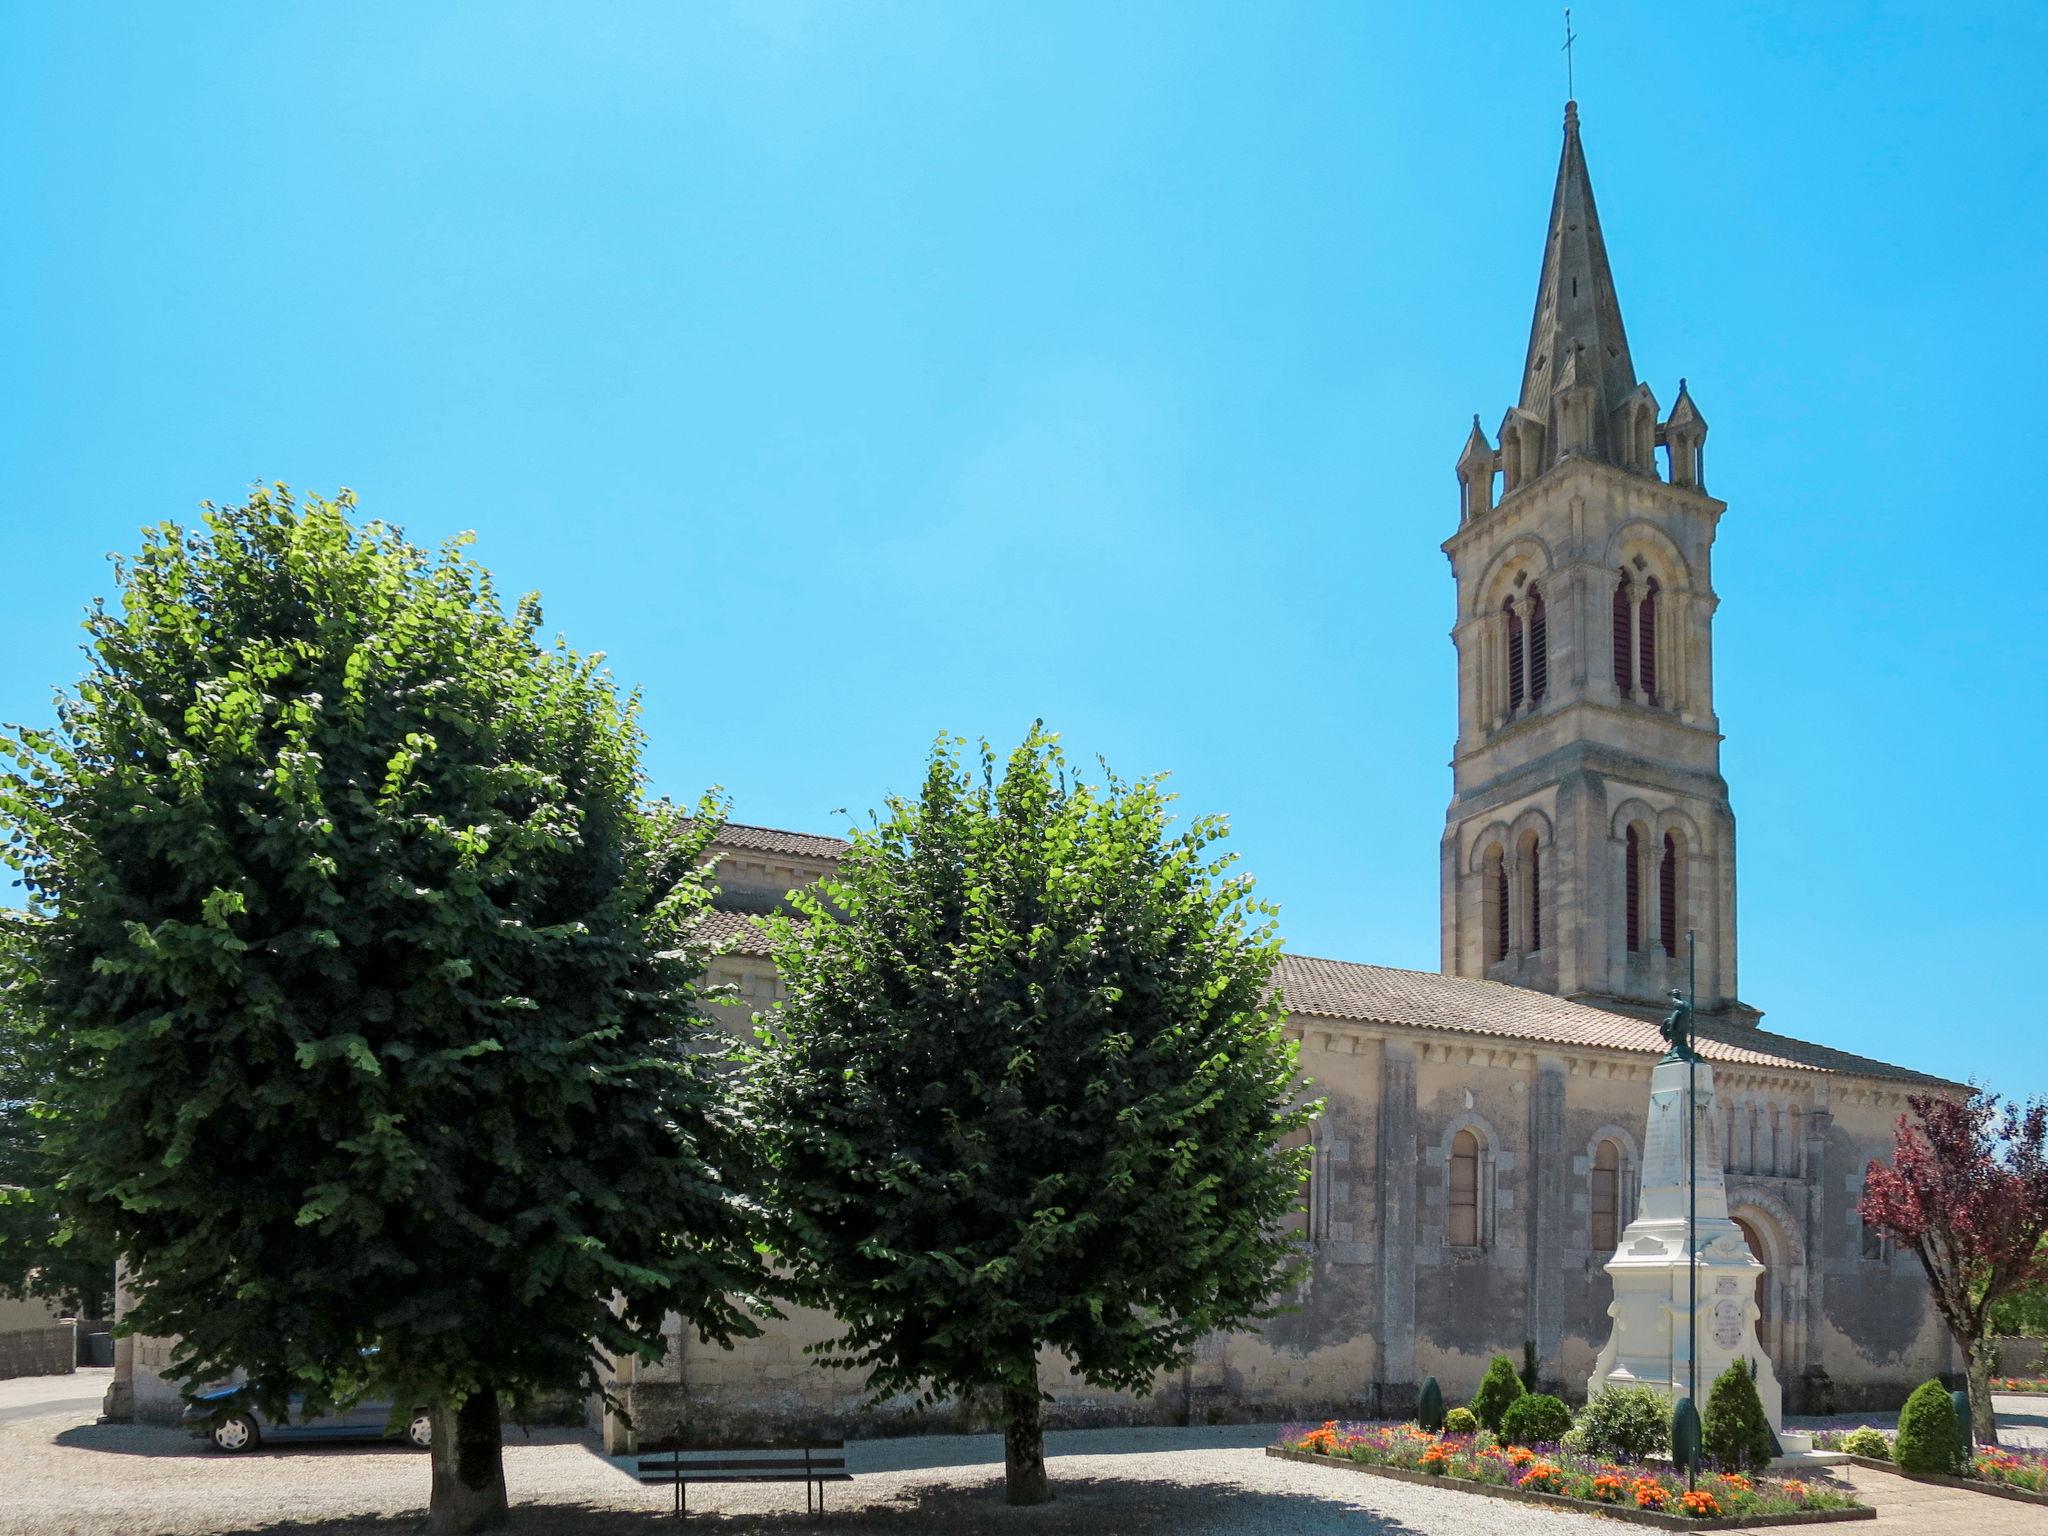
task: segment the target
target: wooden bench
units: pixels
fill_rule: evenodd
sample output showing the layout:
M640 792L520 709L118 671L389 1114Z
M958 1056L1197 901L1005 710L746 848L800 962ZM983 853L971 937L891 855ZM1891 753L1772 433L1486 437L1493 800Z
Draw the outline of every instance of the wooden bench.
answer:
M639 1457L636 1474L643 1484L673 1483L676 1515L687 1515L685 1487L692 1483L805 1483L807 1511L821 1517L824 1511L824 1483L852 1481L852 1474L847 1471L842 1438L785 1446L727 1445L670 1450Z

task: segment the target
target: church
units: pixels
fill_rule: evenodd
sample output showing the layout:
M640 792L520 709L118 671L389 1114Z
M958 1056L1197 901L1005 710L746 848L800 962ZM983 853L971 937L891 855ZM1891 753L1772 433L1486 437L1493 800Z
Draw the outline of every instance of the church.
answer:
M1053 1355L1040 1362L1051 1424L1301 1419L1403 1412L1431 1374L1452 1401L1468 1398L1493 1354L1532 1359L1547 1388L1579 1397L1609 1328L1607 1263L1634 1211L1648 1088L1669 991L1695 980L1700 1055L1713 1065L1730 1211L1764 1268L1755 1298L1757 1332L1795 1413L1896 1405L1913 1386L1956 1363L1916 1262L1862 1227L1857 1206L1867 1160L1888 1154L1907 1095L1960 1084L1764 1030L1738 990L1735 835L1713 696L1711 551L1723 506L1706 488L1706 420L1681 379L1666 408L1636 374L1573 106L1569 105L1520 391L1491 440L1476 417L1458 460L1456 524L1443 544L1455 580L1458 728L1441 862L1441 974L1289 954L1275 976L1305 1072L1325 1101L1299 1233L1309 1264L1288 1311L1256 1331L1209 1338L1188 1368L1143 1399L1089 1389ZM861 1412L862 1378L812 1364L803 1348L834 1333L830 1319L800 1312L730 1352L677 1332L661 1365L622 1364L618 1388L641 1436L762 1432L893 1417L891 1408ZM831 871L845 844L830 837L732 824L719 841L720 908L707 927L728 949L713 969L757 1010L774 1007L778 979L752 915ZM623 1448L630 1432L612 1417L606 1439ZM965 1407L932 1427L971 1422Z
M1040 1362L1050 1424L1299 1420L1407 1412L1424 1376L1464 1401L1496 1352L1531 1361L1547 1389L1579 1397L1609 1330L1609 1261L1635 1210L1649 1085L1670 989L1695 985L1699 1048L1720 1090L1712 1150L1725 1167L1729 1212L1764 1268L1754 1298L1756 1331L1793 1413L1896 1406L1914 1385L1957 1364L1916 1261L1862 1226L1857 1207L1866 1162L1888 1153L1909 1093L1964 1091L1941 1078L1768 1031L1739 991L1734 818L1720 764L1712 669L1712 546L1724 505L1707 491L1705 419L1682 379L1666 407L1636 374L1573 107L1570 103L1519 394L1491 439L1476 418L1456 463L1457 513L1443 546L1454 578L1458 708L1452 791L1441 848L1441 973L1289 954L1274 977L1313 1092L1325 1100L1298 1235L1308 1263L1285 1312L1254 1331L1208 1338L1186 1368L1142 1398L1090 1389L1053 1355ZM729 1439L910 1418L908 1403L864 1411L862 1377L817 1366L803 1351L837 1331L830 1318L798 1311L728 1352L676 1328L660 1364L619 1361L614 1386L633 1424L592 1404L610 1450L675 1433ZM731 824L718 841L720 900L705 929L724 948L711 973L759 1011L775 1006L779 982L754 916L832 871L846 844L832 837ZM151 1418L178 1411L165 1339L122 1338L108 1411ZM979 1422L969 1404L923 1418L934 1429Z

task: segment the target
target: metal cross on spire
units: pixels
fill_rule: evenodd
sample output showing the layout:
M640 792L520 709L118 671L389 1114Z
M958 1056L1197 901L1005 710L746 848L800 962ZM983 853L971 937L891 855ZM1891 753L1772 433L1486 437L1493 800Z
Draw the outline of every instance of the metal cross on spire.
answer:
M1572 29L1570 7L1564 8L1565 40L1561 49L1566 54L1568 86L1568 100L1575 100L1575 87L1573 75L1573 46L1576 40L1576 36Z

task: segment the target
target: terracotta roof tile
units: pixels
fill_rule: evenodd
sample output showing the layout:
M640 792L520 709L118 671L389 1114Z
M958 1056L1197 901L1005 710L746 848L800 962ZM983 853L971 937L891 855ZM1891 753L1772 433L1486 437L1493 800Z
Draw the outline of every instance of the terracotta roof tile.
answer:
M1334 1019L1443 1030L1494 1037L1662 1054L1666 1045L1656 1023L1502 983L1289 954L1282 957L1275 980L1291 1013ZM1835 1049L1755 1029L1702 1020L1699 1033L1701 1058L1712 1062L1828 1072L1940 1086L1956 1086L1941 1078Z
M702 941L730 948L731 952L751 956L766 957L769 953L767 937L751 914L727 910L713 910L706 913L696 930L696 937Z
M840 838L727 822L713 845L772 853L825 858L836 860L850 845Z

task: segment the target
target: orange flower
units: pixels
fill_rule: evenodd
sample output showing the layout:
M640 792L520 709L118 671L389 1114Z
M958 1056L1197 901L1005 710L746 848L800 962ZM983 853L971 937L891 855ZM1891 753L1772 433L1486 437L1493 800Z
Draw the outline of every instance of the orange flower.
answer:
M1627 1487L1627 1483L1621 1476L1605 1473L1595 1475L1592 1486L1593 1498L1603 1502L1618 1502Z
M1650 1477L1642 1476L1636 1478L1629 1487L1639 1507L1648 1510L1659 1510L1665 1508L1667 1503L1667 1493L1661 1483Z
M1448 1470L1452 1457L1452 1450L1440 1441L1427 1447L1422 1454L1420 1461L1422 1469L1434 1475L1441 1475Z
M1713 1493L1705 1489L1697 1489L1681 1495L1681 1503L1688 1514L1702 1518L1717 1516L1722 1513L1721 1505Z
M1725 1473L1722 1480L1728 1485L1742 1492L1749 1492L1753 1490L1753 1483L1751 1479L1741 1473Z
M1520 1446L1514 1446L1509 1448L1507 1455L1511 1463L1517 1467L1527 1466L1537 1459L1535 1452L1526 1447Z
M1796 1480L1786 1480L1782 1486L1786 1494L1796 1499L1803 1501L1808 1497L1809 1491L1808 1485L1802 1481Z

